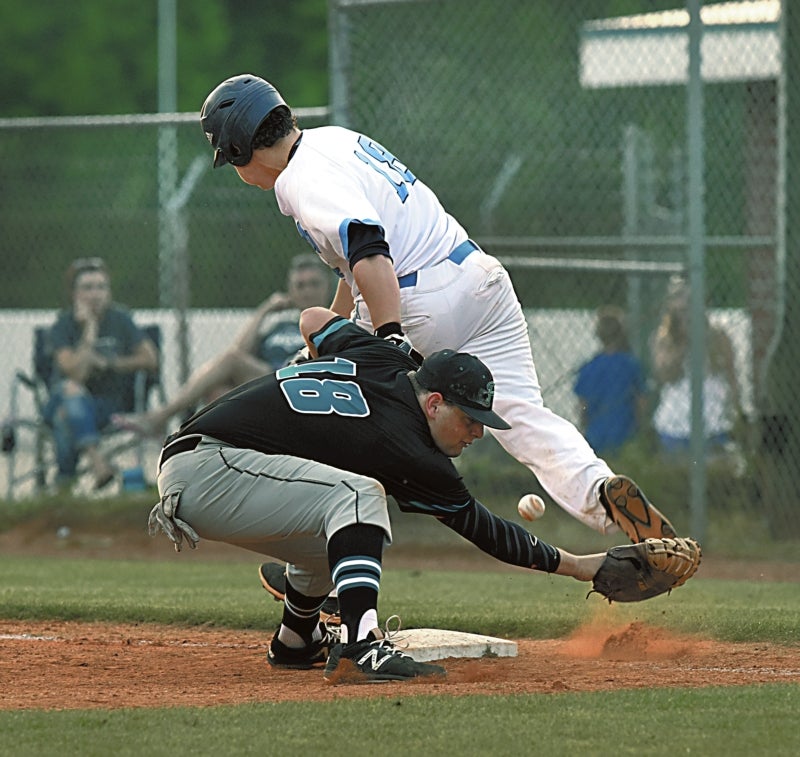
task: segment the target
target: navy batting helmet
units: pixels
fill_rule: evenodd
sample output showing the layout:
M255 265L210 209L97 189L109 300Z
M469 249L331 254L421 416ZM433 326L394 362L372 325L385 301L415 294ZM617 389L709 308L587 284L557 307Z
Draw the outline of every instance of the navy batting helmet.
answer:
M250 162L252 155L252 139L260 125L272 110L286 103L274 86L263 79L251 74L243 74L225 80L208 95L201 110L200 121L205 134L215 151L213 164L214 168L229 163L235 166L245 166Z

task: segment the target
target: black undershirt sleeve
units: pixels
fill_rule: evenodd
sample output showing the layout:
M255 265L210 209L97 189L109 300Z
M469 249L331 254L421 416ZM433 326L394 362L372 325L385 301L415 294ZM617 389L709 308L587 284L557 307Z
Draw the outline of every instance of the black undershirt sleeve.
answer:
M560 554L556 548L540 540L519 525L501 518L490 511L476 499L472 504L451 515L441 518L442 523L484 551L497 559L510 564L551 573L555 572L560 563Z
M351 270L358 261L366 257L377 255L383 255L391 259L390 251L381 228L375 225L359 223L349 223L348 228L348 262Z

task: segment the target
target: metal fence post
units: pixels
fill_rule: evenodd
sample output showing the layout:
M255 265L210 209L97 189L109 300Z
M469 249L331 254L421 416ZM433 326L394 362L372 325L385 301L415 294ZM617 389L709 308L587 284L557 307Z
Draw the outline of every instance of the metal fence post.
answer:
M702 542L705 536L707 519L706 504L706 448L703 393L706 356L705 278L704 272L705 256L703 113L703 88L701 66L701 45L703 34L699 0L689 0L688 7L690 15L688 39L689 51L689 66L687 86L688 200L688 251L690 294L690 374L692 400L691 404L690 477L690 526L692 534Z

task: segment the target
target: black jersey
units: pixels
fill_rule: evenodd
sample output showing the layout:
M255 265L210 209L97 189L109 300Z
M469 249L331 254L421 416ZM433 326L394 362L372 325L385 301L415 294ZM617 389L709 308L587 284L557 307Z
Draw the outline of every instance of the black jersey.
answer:
M372 335L342 317L336 317L312 338L320 356L315 360L287 367L238 387L193 415L172 438L192 434L204 434L237 447L253 449L269 454L286 454L316 461L377 479L389 494L395 497L403 510L440 515L454 513L473 501L452 461L436 447L407 374L417 365L394 345Z

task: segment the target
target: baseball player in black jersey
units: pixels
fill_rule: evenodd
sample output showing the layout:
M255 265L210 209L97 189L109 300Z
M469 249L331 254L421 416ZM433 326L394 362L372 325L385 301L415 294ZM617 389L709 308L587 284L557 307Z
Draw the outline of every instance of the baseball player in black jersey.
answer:
M396 649L380 630L376 611L384 546L392 543L386 496L391 494L404 512L432 515L496 559L515 565L591 581L606 554L576 556L538 540L519 525L494 515L471 495L451 460L483 434L484 426L505 430L509 425L492 410L494 387L489 369L472 355L445 350L430 355L420 367L399 348L324 308L310 308L301 315L301 329L314 360L286 367L235 389L195 414L167 439L159 461L158 484L161 500L150 515L151 534L161 527L179 549L185 537L193 548L200 537L233 544L287 562L283 620L270 645L267 662L276 667L308 668L327 659L324 678L336 680L343 658L371 681L443 675L442 667L418 662ZM321 607L334 586L338 594L341 617L340 638L319 621Z

